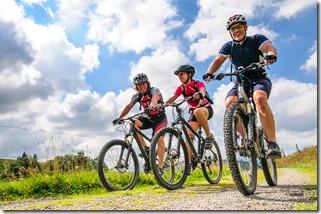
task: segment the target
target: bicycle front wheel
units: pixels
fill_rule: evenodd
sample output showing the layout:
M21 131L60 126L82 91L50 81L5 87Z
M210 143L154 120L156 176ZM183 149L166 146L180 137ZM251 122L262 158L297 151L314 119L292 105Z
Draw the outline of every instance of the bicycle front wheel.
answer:
M265 156L264 158L260 158L260 163L261 161L262 168L266 181L269 186L276 186L277 184L277 168L275 159L271 159L270 157ZM261 144L264 148L264 152L268 150L267 145L268 147L268 143L266 140L264 132L262 127L260 127L259 132L259 140Z
M204 148L205 144L203 143L202 147L202 151L206 154L201 154L201 156L204 162L201 163L201 165L204 176L208 182L212 184L216 184L221 180L222 174L222 166L223 168L221 153L218 145L216 141L214 139L213 147L210 149L206 149Z
M239 103L232 103L226 110L224 117L224 137L226 153L231 174L234 182L238 190L244 195L248 195L253 194L256 188L257 178L257 171L256 154L254 148L250 148L248 144L249 140L247 135L254 130L248 130L254 127L248 127L248 118Z
M155 135L152 140L150 148L150 162L151 166L155 179L159 185L169 190L174 190L180 188L184 183L186 179L188 172L188 158L187 149L185 144L181 138L179 138L179 134L177 130L169 127L166 127L159 130ZM163 163L163 169L162 172L159 168L159 163L161 160Z
M133 189L137 182L139 174L139 164L137 156L134 150L132 149L129 150L129 145L122 140L111 140L104 145L99 154L98 161L98 174L101 182L106 189L110 191L124 190L128 190Z

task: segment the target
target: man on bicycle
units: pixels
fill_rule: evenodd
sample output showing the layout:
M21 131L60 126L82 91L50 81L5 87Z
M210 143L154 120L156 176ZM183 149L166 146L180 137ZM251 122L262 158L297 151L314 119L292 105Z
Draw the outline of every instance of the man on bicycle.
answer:
M131 100L124 108L118 117L113 122L113 124L116 124L118 120L122 118L127 115L136 103L140 103L140 110L142 105L143 106L150 118L143 117L139 118L135 121L135 127L140 130L148 129L152 128L153 133L152 134L153 136L160 129L167 126L167 117L163 109L158 109L157 106L160 103L164 103L162 95L159 89L155 87L151 87L151 84L146 74L140 73L133 78L134 87L137 93L132 96ZM158 165L161 172L163 169L163 164L165 148L164 147L164 143L162 138L160 138L158 150L159 161ZM146 144L143 137L138 133L138 137L148 156L149 153L149 148ZM150 168L145 163L144 168Z
M277 59L277 51L271 41L267 39L267 37L261 34L256 34L252 36L248 36L246 35L248 27L246 18L243 15L237 14L228 19L226 29L228 30L233 41L229 41L224 44L220 50L218 55L208 68L207 72L203 77L204 81L210 82L210 75L217 71L226 59L229 58L234 68L245 67L253 63L265 60L265 64L273 64ZM258 110L260 119L269 143L268 148L268 154L277 158L281 158L281 152L279 147L276 142L276 138L275 123L273 114L268 103L268 99L272 88L272 84L267 74L264 69L259 69L245 74L246 78L250 79L253 83L254 88L253 99ZM235 84L232 89L228 93L225 102L226 107L232 103L237 101L237 90ZM223 76L217 76L216 79L221 79ZM263 53L267 54L263 59Z
M212 104L212 100L208 97L205 86L203 82L194 80L193 77L195 73L195 67L188 65L181 65L174 72L175 76L176 74L182 84L177 87L175 91L173 96L168 99L165 103L172 103L181 95L188 99L190 117L189 117L188 121L195 131L199 128L199 124L204 130L206 135L205 142L205 148L210 149L213 145L214 138L209 129L208 120L212 118L213 114ZM192 154L191 149L187 143L188 154L189 158L189 162L191 163L191 158ZM189 130L189 137L194 138L193 133Z

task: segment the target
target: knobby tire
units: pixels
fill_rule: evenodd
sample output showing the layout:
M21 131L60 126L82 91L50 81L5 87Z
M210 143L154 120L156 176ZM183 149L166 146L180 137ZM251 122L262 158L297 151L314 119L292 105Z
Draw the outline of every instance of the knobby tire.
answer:
M108 191L129 190L133 189L137 182L139 174L139 162L136 153L132 148L130 151L128 165L127 167L125 161L128 151L129 145L122 140L111 140L104 145L101 150L99 154L98 161L98 172L99 178L102 184ZM121 151L123 152L121 157Z
M254 128L248 126L248 118L245 113L243 109L239 103L233 103L227 107L224 117L224 140L226 152L228 163L233 180L236 186L240 193L244 195L248 195L253 194L256 188L257 182L257 172L256 153L254 148L246 149L246 154L240 152L241 140L241 136L237 129L237 123L241 124L242 129L247 131L246 132L245 140L248 140L249 133L252 132L253 134L253 130L248 130Z
M181 187L184 183L187 177L188 173L188 159L187 148L184 141L180 138L177 130L169 127L166 127L159 130L155 135L152 140L150 148L150 162L151 166L155 179L159 185L169 190L175 190ZM164 137L165 150L164 167L164 172L162 175L159 173L158 164L159 159L157 155L158 143L160 137Z
M222 169L223 167L221 153L218 145L216 141L214 139L213 145L214 146L210 149L205 150L205 144L203 143L201 150L201 151L205 152L206 161L203 163L201 163L201 167L205 178L211 184L216 184L221 180L222 174ZM201 154L201 157L203 157L203 154Z

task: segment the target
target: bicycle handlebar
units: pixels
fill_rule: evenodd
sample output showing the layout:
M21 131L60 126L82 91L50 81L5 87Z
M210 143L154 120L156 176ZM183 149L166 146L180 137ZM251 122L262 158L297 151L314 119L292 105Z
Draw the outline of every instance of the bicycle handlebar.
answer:
M120 125L125 123L127 121L132 121L134 118L143 117L149 118L149 115L144 112L140 112L140 113L135 114L129 117L120 119L117 121L118 122L114 124L114 126L116 125Z
M267 65L263 62L256 62L258 63L253 63L246 67L245 68L241 66L233 72L231 73L220 73L216 75L213 74L209 75L211 74L207 75L210 76L210 79L215 80L220 80L226 76L236 76L244 73L250 71L256 70L261 68Z

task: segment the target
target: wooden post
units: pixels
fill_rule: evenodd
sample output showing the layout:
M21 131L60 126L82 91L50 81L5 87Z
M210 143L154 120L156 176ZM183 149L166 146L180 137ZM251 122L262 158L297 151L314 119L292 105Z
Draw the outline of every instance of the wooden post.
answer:
M296 146L297 152L301 152L299 149L297 143Z

